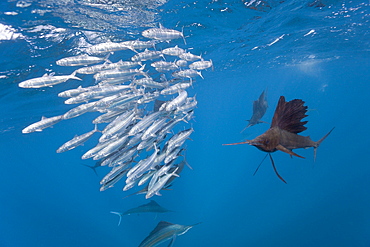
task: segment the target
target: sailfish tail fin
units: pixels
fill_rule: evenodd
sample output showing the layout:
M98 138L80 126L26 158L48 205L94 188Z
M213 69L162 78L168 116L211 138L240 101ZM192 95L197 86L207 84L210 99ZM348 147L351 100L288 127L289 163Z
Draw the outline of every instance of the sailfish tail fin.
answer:
M118 227L120 225L122 217L122 213L112 211L109 213L111 213L115 214L119 216L119 218Z
M314 149L314 160L315 162L316 158L317 149L321 143L322 142L326 139L327 136L329 136L329 134L333 131L335 127L333 127L327 134L318 141L317 141L315 146Z

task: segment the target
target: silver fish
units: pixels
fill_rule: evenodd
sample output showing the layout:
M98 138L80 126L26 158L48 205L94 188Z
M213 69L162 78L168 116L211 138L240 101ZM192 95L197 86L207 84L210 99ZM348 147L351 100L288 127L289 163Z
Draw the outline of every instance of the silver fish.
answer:
M125 168L125 169L121 169L121 167L117 167L113 168L118 170L119 171L114 171L114 175L110 174L103 178L103 180L106 179L104 182L101 182L102 186L101 185L100 191L103 191L114 186L114 184L118 182L127 172L130 168L126 168L127 167L121 166ZM107 176L110 175L109 177Z
M50 127L57 123L61 121L63 115L59 115L61 116L49 117L51 118L41 117L43 118L39 121L28 126L22 130L22 133L29 133L37 131L41 131L46 128L49 127Z
M85 51L90 54L97 54L106 53L123 50L129 49L129 47L123 43L107 42L103 43L102 43L91 46L87 48L86 49Z
M192 83L190 82L184 82L182 83L177 83L162 90L161 90L160 94L165 95L170 95L178 92L182 90L184 90L192 86Z
M191 65L190 63L189 67L190 69L199 70L203 70L208 68L213 67L213 65L212 60L208 61L202 60L200 61L193 62Z
M103 71L115 69L129 69L139 65L141 65L141 64L137 62L125 61L120 60L119 62L115 63L107 63L101 64L85 67L80 68L76 70L77 73L82 74L94 74Z
M70 110L63 115L63 118L64 120L73 118L81 115L92 110L94 107L96 103L97 102L92 102L88 103L85 103L87 104L80 105Z
M163 55L161 51L153 51L146 49L145 51L137 54L132 57L131 60L135 62L146 61L154 59L161 57L163 57Z
M58 94L58 97L66 97L64 98L70 97L74 97L78 95L83 92L85 92L89 90L88 88L82 88L82 86L79 86L78 88L67 90L62 92Z
M166 106L165 110L167 111L171 111L184 104L186 100L187 96L188 95L186 90L182 90L184 91L180 91L178 96L169 102L168 103Z
M197 55L195 55L189 52L185 53L183 53L179 55L179 58L186 61L190 62L195 61L201 59L202 59L202 57Z
M176 45L175 47L172 47L164 49L162 51L163 54L171 56L178 56L186 52L185 51L185 50L181 48Z
M198 71L191 69L185 69L187 70L182 70L174 72L171 74L175 77L186 78L192 78L198 76L199 76L204 79L200 71Z
M185 45L186 43L184 36L182 32L176 30L164 28L160 23L160 28L153 28L145 30L142 32L142 36L146 37L147 38L154 39L162 41L169 41L174 39L183 38Z
M125 77L133 75L140 74L144 75L146 74L142 71L145 67L145 65L138 69L126 69L122 70L118 69L109 70L100 72L94 75L94 78L97 82L109 79L113 79Z
M137 85L152 88L157 88L161 89L166 87L168 84L165 82L158 82L154 81L151 77L145 77L140 79L134 80L133 79L133 83Z
M178 168L176 168L173 172L169 173L166 173L160 178L158 180L153 186L147 193L145 197L146 199L150 198L155 195L161 195L159 192L165 185L169 179L173 176L179 177L179 176L176 172Z
M99 132L98 128L97 130L97 125L95 125L95 129L79 136L75 136L74 138L69 141L65 143L60 147L58 148L56 152L59 153L60 153L71 150L81 145L87 141L95 132Z
M45 74L44 76L27 80L22 82L18 84L19 87L24 88L38 88L51 86L62 83L70 79L82 80L74 75L76 74L74 73L70 74L72 75L54 76L54 72L49 75Z
M166 114L164 111L159 111L155 112L146 116L131 128L129 135L131 136L135 135L140 132L147 128L155 119Z
M90 56L85 54L85 55L74 56L70 57L63 58L59 60L56 61L56 64L60 66L79 66L88 65L101 62L102 61L107 60L107 57L100 57Z
M131 50L138 50L148 48L155 48L155 44L159 42L154 40L146 41L134 40L132 41L125 41L120 44L122 44L128 47L130 47Z

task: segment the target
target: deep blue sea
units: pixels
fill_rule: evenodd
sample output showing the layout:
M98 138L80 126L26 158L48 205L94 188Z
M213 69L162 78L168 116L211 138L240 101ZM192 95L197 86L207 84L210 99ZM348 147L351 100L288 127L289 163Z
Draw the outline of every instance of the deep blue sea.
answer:
M0 247L51 247L138 246L160 221L186 225L203 222L176 239L174 246L236 246L333 247L346 246L370 247L370 168L369 164L370 112L370 6L368 1L306 0L267 1L218 0L181 0L3 0L0 4L0 215ZM175 211L170 213L129 215L123 217L121 225L117 226L118 217L109 211L123 211L149 202L142 194L124 198L139 189L122 192L123 180L113 187L100 193L100 181L109 170L106 166L97 169L97 175L84 165L95 165L93 160L81 160L81 155L97 144L98 134L77 149L59 154L54 151L74 136L90 131L93 127L91 122L98 114L90 113L57 124L40 132L22 134L22 129L44 117L60 115L72 108L56 95L63 90L94 84L93 80L71 80L59 85L38 89L28 89L17 87L19 82L53 72L59 75L70 74L73 68L56 66L55 61L64 57L78 55L87 44L142 39L141 32L159 25L184 32L186 43L181 39L173 40L168 46L178 45L213 62L214 68L202 72L204 79L198 77L188 94L196 95L198 102L194 120L181 124L180 129L193 127L195 131L186 143L186 158L193 170L186 167L169 190L154 198L161 206ZM317 141L335 126L333 133L318 147L316 163L313 158L313 149L295 149L304 159L290 156L279 151L272 154L279 173L288 183L284 183L276 176L268 158L263 162L257 173L252 175L266 154L249 145L225 146L221 145L252 139L266 131L270 125L265 123L250 127L241 133L252 113L252 106L263 90L267 90L268 109L262 120L270 123L280 95L288 100L302 99L308 107L307 130L300 134ZM112 60L124 55L118 52L112 55Z

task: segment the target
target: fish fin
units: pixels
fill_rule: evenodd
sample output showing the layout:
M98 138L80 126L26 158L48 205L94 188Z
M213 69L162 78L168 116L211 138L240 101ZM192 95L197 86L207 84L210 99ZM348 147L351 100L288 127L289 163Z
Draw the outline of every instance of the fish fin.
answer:
M325 140L328 135L333 131L335 127L333 127L327 134L318 141L316 142L316 146L314 148L314 160L315 162L316 158L317 149L321 143L321 142Z
M183 39L185 45L187 45L184 34L184 25L182 28L182 33L181 31L182 35L181 35Z
M279 178L281 180L285 183L287 182L280 176L280 175L277 170L275 166L275 164L272 157L270 153L268 153L269 156L274 170L276 174Z
M185 159L185 163L192 171L193 169L187 161Z
M175 243L176 237L178 235L174 234L168 246L169 247L173 247L174 241Z
M96 175L97 177L98 175L96 169L98 167L94 166L90 166L85 164L81 164L92 169Z
M269 153L267 153L256 169L253 175L254 176L257 172L259 168L263 162L266 158L268 154Z
M245 131L245 130L251 126L253 125L249 124L239 133L241 133ZM245 121L249 121L251 120L247 120Z
M175 224L168 222L164 221L160 221L154 229L153 229L149 235L149 236L152 235L156 234L156 233L165 228L171 226Z
M99 130L97 126L97 124L95 124L94 131L95 132L101 132L101 133L103 132Z
M245 144L249 144L250 142L250 140L248 140L246 141L237 143L223 144L221 145L234 145Z
M304 101L300 99L296 99L286 102L284 96L281 95L272 120L271 127L278 127L289 132L294 133L299 133L307 129L304 125L309 121L300 121L307 116L306 114L307 110L307 106L304 106Z
M158 192L156 193L155 194L155 195L160 196L161 196L163 195L159 192Z
M276 149L289 154L292 156L300 157L301 158L306 158L295 153L291 150L286 148L280 144L279 143L276 147Z
M115 214L119 216L119 218L118 227L120 225L122 217L122 213L112 211L109 213L111 213Z

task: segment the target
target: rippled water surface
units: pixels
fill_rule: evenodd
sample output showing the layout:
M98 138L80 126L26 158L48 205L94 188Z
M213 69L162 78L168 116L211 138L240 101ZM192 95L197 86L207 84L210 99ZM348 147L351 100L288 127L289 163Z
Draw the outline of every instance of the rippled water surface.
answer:
M104 0L37 0L18 1L8 0L0 2L0 153L2 157L0 168L0 246L138 246L161 220L186 225L203 222L176 239L175 246L370 246L370 199L368 194L370 171L368 161L370 66L369 1L340 1L332 0L250 1ZM94 85L92 77L83 77L83 81L71 80L59 85L37 89L20 88L17 83L53 72L57 75L71 74L75 68L57 66L55 61L65 57L83 54L86 47L107 41L120 42L142 38L141 31L160 25L184 32L186 43L181 39L161 43L159 47L178 45L213 62L215 68L201 72L205 79L197 78L189 93L196 96L198 101L193 120L178 129L193 127L195 131L186 143L186 158L193 170L186 167L169 190L154 198L158 203L174 212L163 214L124 215L121 225L117 226L118 217L108 212L128 210L148 202L142 194L122 199L137 190L122 192L123 180L113 188L100 192L99 182L109 170L105 167L97 168L97 175L84 165L94 165L94 160L81 160L81 155L94 146L99 137L94 137L82 146L62 154L55 152L64 142L93 128L91 122L97 115L92 113L60 123L41 132L22 134L22 129L44 116L49 117L63 114L72 108L56 95L67 89ZM269 124L264 123L253 126L241 133L252 113L252 105L263 90L267 90L268 109L262 120L270 123L279 97L283 95L287 100L302 99L308 107L307 130L300 133L317 141L331 129L336 128L319 147L315 163L312 148L295 150L305 160L280 152L272 153L277 168L288 184L281 182L275 174L268 159L263 162L257 173L252 175L266 153L248 145L228 146L221 145L251 139L269 129ZM128 59L135 54L122 52L110 55L110 60Z

